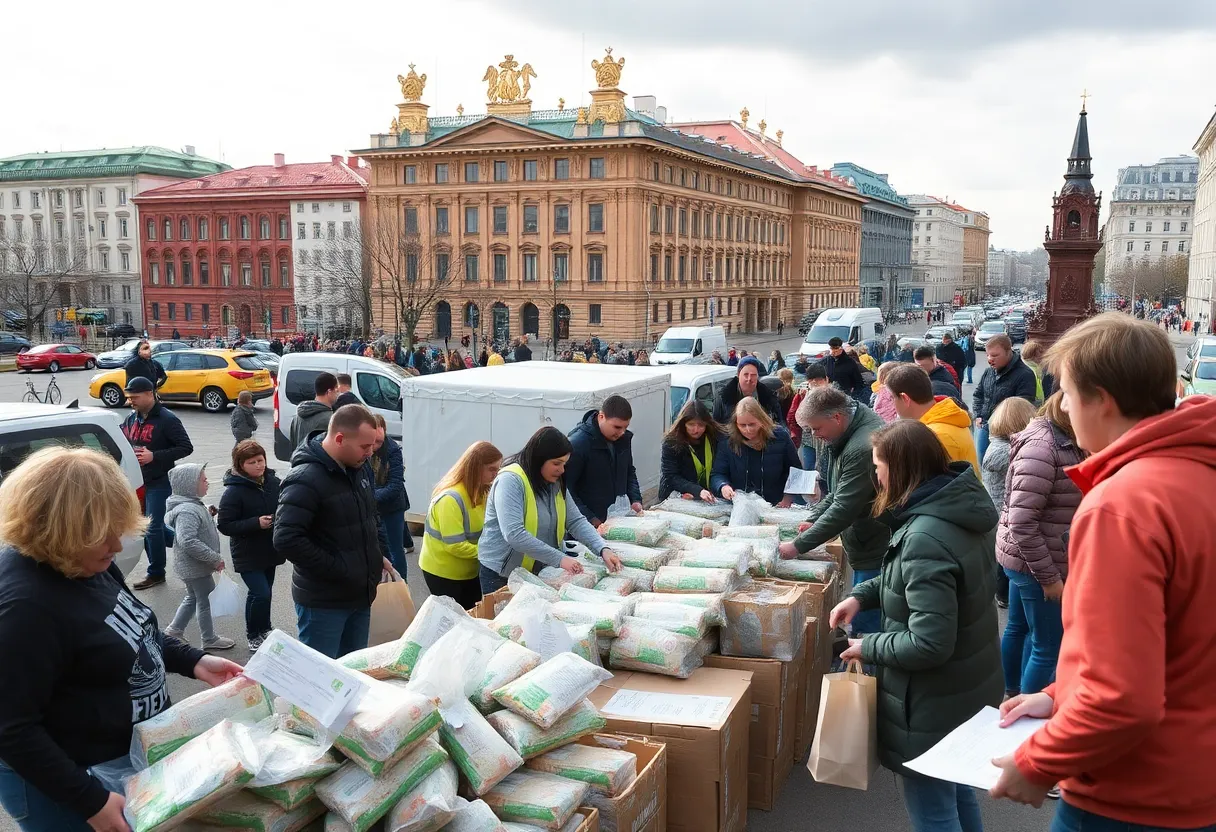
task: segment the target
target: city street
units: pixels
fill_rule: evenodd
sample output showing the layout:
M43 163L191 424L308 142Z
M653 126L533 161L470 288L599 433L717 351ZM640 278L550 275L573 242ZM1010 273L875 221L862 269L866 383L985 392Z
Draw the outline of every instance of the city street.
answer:
M893 775L882 770L868 793L815 784L801 763L794 770L772 812L750 811L748 828L760 832L812 829L839 830L861 825L889 831L909 828ZM232 440L227 414L209 416L196 405L178 405L173 408L184 424L196 449L190 461L207 463L212 490L204 502L218 503L223 471L229 467ZM1005 801L999 803L980 797L987 832L1025 832L1048 829L1052 807L1037 811ZM171 618L184 592L170 565L168 583L139 595L153 607L162 626ZM279 568L272 615L274 625L294 635L295 616L290 594L291 566ZM734 337L727 342L758 353L765 361L774 347L788 355L796 352L801 339L795 331L792 336L759 335ZM41 394L51 376L4 372L0 374L0 402L20 401L29 377ZM88 396L89 371L71 371L58 374L64 405L78 398L82 407L100 404ZM216 621L217 633L236 639L237 647L225 654L240 663L248 659L242 620L226 617ZM273 447L272 411L268 399L256 407L259 428L255 437L269 450ZM409 584L417 605L427 597L415 554L410 556ZM202 684L172 676L169 688L176 701L199 689ZM1180 364L1188 344L1194 339L1189 336L1171 335ZM0 812L0 832L17 829L12 820ZM977 382L986 366L983 352L978 355L974 377ZM192 624L185 635L197 644L197 624ZM271 460L281 477L286 474L286 464ZM964 385L965 400L970 404L974 385ZM132 577L142 577L144 570L142 562ZM411 473L406 459L406 478Z

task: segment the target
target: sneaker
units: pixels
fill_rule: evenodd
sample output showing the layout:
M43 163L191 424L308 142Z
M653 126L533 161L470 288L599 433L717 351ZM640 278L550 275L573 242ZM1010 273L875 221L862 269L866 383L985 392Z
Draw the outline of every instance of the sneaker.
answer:
M235 641L231 638L217 637L209 641L203 641L202 648L209 650L227 650L235 647Z
M250 653L256 652L262 645L265 639L264 635L247 639L248 649Z
M171 627L169 627L164 630L164 634L175 638L184 642L184 631L175 629Z
M166 578L162 576L147 575L144 579L133 584L133 588L138 591L152 588L166 583Z
M1049 799L1058 800L1062 797L1058 786L1054 786L1048 791L1047 796Z

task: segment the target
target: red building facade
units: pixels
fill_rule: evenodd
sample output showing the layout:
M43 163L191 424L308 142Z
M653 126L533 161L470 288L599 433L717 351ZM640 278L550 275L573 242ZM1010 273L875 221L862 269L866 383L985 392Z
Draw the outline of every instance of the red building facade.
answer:
M168 338L175 330L183 337L276 337L297 331L291 202L312 199L363 199L366 185L356 160L333 156L328 163L286 164L281 153L275 155L275 164L228 171L147 191L134 198L140 210L144 318L150 338Z

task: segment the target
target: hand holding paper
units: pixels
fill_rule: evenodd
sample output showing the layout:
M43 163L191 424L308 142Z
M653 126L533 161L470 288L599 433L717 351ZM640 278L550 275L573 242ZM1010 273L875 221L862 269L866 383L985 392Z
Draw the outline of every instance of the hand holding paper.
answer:
M791 468L783 492L787 494L812 495L816 492L818 472Z
M1046 719L1025 717L1004 728L1000 727L1000 712L988 705L922 755L905 763L907 768L935 778L983 789L994 789L1002 777L1002 769L993 764L993 760L1010 756L1019 746L1045 723Z

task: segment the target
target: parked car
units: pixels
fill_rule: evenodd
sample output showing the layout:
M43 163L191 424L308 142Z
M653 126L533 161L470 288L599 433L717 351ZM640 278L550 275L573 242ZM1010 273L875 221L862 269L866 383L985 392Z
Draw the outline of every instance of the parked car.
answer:
M28 349L32 346L31 342L23 337L7 332L0 332L0 354L16 354Z
M255 401L271 397L276 389L269 372L252 352L216 349L189 349L155 354L152 358L166 369L167 380L158 392L161 399L167 402L199 402L208 413L224 412L242 390L250 390ZM119 369L96 375L91 379L89 393L108 407L121 407L125 401L125 370Z
M944 335L948 334L957 342L960 337L959 327L952 325L940 325L932 327L927 331L923 337L923 342L935 348L941 344Z
M111 339L124 338L134 338L139 334L133 325L126 323L118 323L106 326L103 331L104 336Z
M1008 334L1008 329L1006 323L998 320L999 321L987 321L982 324L975 337L975 349L979 351L986 350L986 345L989 339L997 335Z
M143 476L133 448L120 431L122 416L96 408L37 404L11 403L0 403L0 481L31 454L48 446L86 447L108 454L118 462L142 506L144 499ZM129 536L122 539L122 549L114 559L124 574L129 574L138 562L143 552L143 536Z
M93 369L96 365L96 356L74 345L64 344L45 344L33 347L17 355L16 362L18 369L23 372L29 372L33 370L42 370L54 373L64 369Z
M256 358L269 372L272 378L277 382L280 360L281 357L272 352L253 351Z
M1025 341L1027 334L1027 324L1025 318L1025 314L1020 311L1009 311L1002 320L1006 325L1009 336L1016 343Z
M1188 361L1180 375L1178 387L1178 397L1183 398L1193 395L1216 395L1216 358L1204 357L1201 351Z
M97 366L103 369L114 369L124 367L127 361L132 357L134 349L142 339L138 338L132 338L116 348L96 355ZM154 355L170 351L190 349L190 345L186 341L176 340L166 340L162 341L149 341Z

